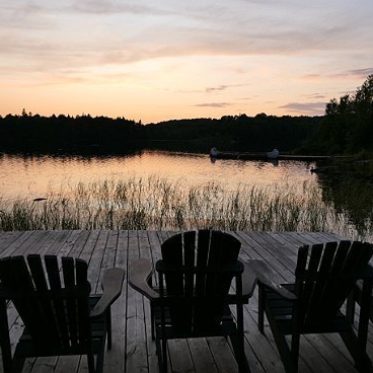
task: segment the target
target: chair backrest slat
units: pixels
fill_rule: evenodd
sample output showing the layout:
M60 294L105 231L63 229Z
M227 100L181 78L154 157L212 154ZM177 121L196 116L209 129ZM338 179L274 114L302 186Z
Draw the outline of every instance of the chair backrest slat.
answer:
M201 230L198 232L197 255L197 267L203 269L207 267L207 264L210 247L211 240L210 239L211 232L207 230ZM206 291L206 274L202 273L196 274L196 294L200 296L204 295Z
M66 321L69 328L70 336L70 342L73 346L78 344L77 331L77 325L78 315L76 314L77 308L77 299L72 297L65 300L66 308ZM62 269L65 289L73 289L75 286L75 276L74 259L70 257L63 257L62 260Z
M57 325L58 323L58 333L60 342L63 349L68 349L70 346L69 330L68 325L65 314L65 303L61 298L57 297L51 300L54 309L56 320ZM53 255L46 255L44 258L50 287L51 291L57 292L61 290L62 286L60 276L60 271L58 263L57 257Z
M53 302L54 301L47 297L33 297L32 299L35 304L31 307L37 307L40 313L39 315L40 321L44 321L40 326L41 330L45 328L42 333L38 333L38 335L42 335L43 341L50 338L50 336L54 336L59 335L59 324L54 312L55 308ZM29 255L27 258L27 262L29 266L31 275L30 278L32 278L35 286L35 293L46 294L48 290L48 286L43 267L41 257L38 255Z

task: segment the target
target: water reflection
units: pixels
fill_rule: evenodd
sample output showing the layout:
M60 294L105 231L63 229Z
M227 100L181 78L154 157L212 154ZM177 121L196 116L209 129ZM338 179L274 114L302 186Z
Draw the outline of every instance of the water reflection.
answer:
M366 232L373 232L373 180L364 178L364 175L354 176L347 173L343 175L319 175L318 180L323 194L323 198L326 203L332 204L338 213L345 215L349 223L351 223L356 229L359 235L366 236Z
M188 186L195 186L213 182L223 183L228 189L233 189L242 184L271 187L269 186L288 183L300 185L305 181L316 182L315 176L310 174L308 164L301 162L280 161L278 165L261 161L219 160L212 164L208 155L179 153L145 151L127 156L84 156L66 156L4 155L0 157L0 184L2 197L6 199L23 198L32 199L44 196L48 192L57 191L66 184L73 185L79 182L87 183L103 180L121 180L133 177L146 177L154 175Z
M125 156L64 156L8 155L4 154L0 156L0 199L12 202L19 198L39 206L50 202L49 195L57 196L57 201L63 204L66 198L76 201L78 183L82 183L89 208L111 209L110 214L118 213L121 208L120 220L127 213L124 209L131 202L119 194L129 187L136 189L138 184L130 185L129 180L142 178L146 185L148 177L157 176L153 181L161 190L152 190L152 185L147 184L148 195L160 193L175 193L171 196L160 195L160 199L172 201L169 214L174 219L184 219L183 224L189 224L191 214L197 216L202 209L205 213L201 218L206 224L213 219L219 225L224 217L219 217L220 201L224 200L226 204L224 219L232 212L236 218L219 228L240 227L244 229L328 229L354 238L360 235L367 238L372 230L373 212L372 208L373 192L372 183L353 178L321 176L309 172L315 164L296 161L281 161L274 163L263 161L224 160L211 161L209 155L145 151ZM107 188L111 189L110 193L120 199L111 203L111 198L106 198ZM195 203L190 211L190 195L198 199L199 207ZM169 192L165 191L169 186L158 182L163 178L173 185ZM233 194L240 190L238 206ZM101 200L92 200L95 194L100 196ZM177 192L187 201L182 203ZM209 217L210 212L214 209L215 217ZM62 205L62 213L64 217L66 205ZM179 210L179 217L175 215L176 206ZM147 196L142 193L141 198L146 200ZM118 194L118 185L122 188ZM153 201L154 207L159 202Z

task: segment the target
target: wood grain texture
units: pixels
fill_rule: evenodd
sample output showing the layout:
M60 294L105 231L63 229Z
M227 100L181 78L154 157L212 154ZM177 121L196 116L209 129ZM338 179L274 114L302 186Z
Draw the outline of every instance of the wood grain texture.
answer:
M116 266L125 269L127 275L132 261L139 258L145 258L154 263L161 258L160 245L173 232L143 231L46 231L6 232L0 233L0 256L32 254L53 254L61 256L71 255L88 261L88 276L96 291L100 290L100 281L105 269ZM114 303L112 310L113 330L113 340L112 351L106 352L104 372L145 372L150 373L158 371L154 342L151 339L149 302L131 288L125 281L121 297ZM293 272L295 268L298 247L304 244L333 241L339 237L326 233L268 232L235 232L235 236L241 241L240 260L261 259L270 265L276 273L276 281L287 282L294 280ZM205 373L236 372L237 368L231 346L222 338L203 338L183 340L169 343L172 359L169 365L174 372L201 372ZM352 359L340 339L337 335L309 335L301 339L300 362L300 371L305 373L318 372L356 372ZM265 320L265 335L261 335L257 327L257 290L248 305L244 307L245 348L252 372L284 373L284 369L281 362L268 325ZM43 372L82 372L87 370L86 359L78 356L39 359L27 361L22 372L36 373ZM22 326L13 306L9 304L8 311L12 342L15 342L22 332ZM373 326L370 322L368 340L368 351L373 357Z

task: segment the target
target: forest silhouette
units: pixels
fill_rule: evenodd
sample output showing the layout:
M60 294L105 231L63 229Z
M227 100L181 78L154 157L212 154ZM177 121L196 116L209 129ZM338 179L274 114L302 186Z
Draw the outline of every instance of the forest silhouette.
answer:
M89 115L68 116L64 115L53 115L49 117L28 113L24 109L20 115L7 115L0 118L0 152L20 152L94 154L125 154L144 149L156 149L208 153L213 146L220 150L239 151L267 151L277 147L282 152L294 152L328 154L342 154L373 150L373 75L370 75L355 94L342 96L339 100L333 99L326 105L325 116L274 116L263 113L250 117L244 114L233 116L224 116L219 119L206 118L173 120L145 125L140 122L123 118L93 117Z

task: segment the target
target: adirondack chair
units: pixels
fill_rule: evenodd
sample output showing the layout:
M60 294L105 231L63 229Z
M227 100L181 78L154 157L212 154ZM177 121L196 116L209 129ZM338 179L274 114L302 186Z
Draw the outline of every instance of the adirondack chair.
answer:
M103 283L104 292L102 296L90 296L91 287L87 279L87 263L81 260L70 257L62 257L62 273L57 257L48 255L43 258L38 255L30 255L26 258L22 256L7 257L0 259L0 340L4 373L12 373L22 369L25 357L53 356L62 355L87 355L89 372L102 372L103 366L105 339L108 334L108 348L111 348L111 328L110 305L120 296L124 274L122 270L117 268L110 269L104 274ZM8 327L7 306L8 300L12 301L25 326L23 333L16 346L13 358L11 352Z
M232 235L218 231L199 230L176 234L161 244L162 260L157 261L154 273L150 262L143 258L131 264L129 280L130 285L149 299L151 308L151 320L158 358L160 372L167 372L167 351L166 344L168 339L179 338L188 338L212 336L227 336L231 341L240 372L250 371L244 351L243 318L243 304L247 304L257 282L250 267L253 263L242 263L237 260L240 247L240 242ZM236 322L233 316L229 305L236 305ZM235 287L233 293L229 292L233 278Z
M264 312L266 315L283 363L287 373L298 372L298 364L300 335L310 333L339 333L347 348L355 361L357 369L361 372L372 372L372 366L366 351L366 341L368 322L366 310L360 315L359 330L356 335L351 321L340 309L352 290L357 279L363 279L365 288L368 296L372 290L372 280L373 274L368 265L369 260L373 253L373 245L359 242L342 241L299 247L297 263L295 273L295 283L278 285L272 281L276 276L269 267L261 262L256 269L259 287L259 330L264 334ZM286 334L291 336L290 347L285 338Z

